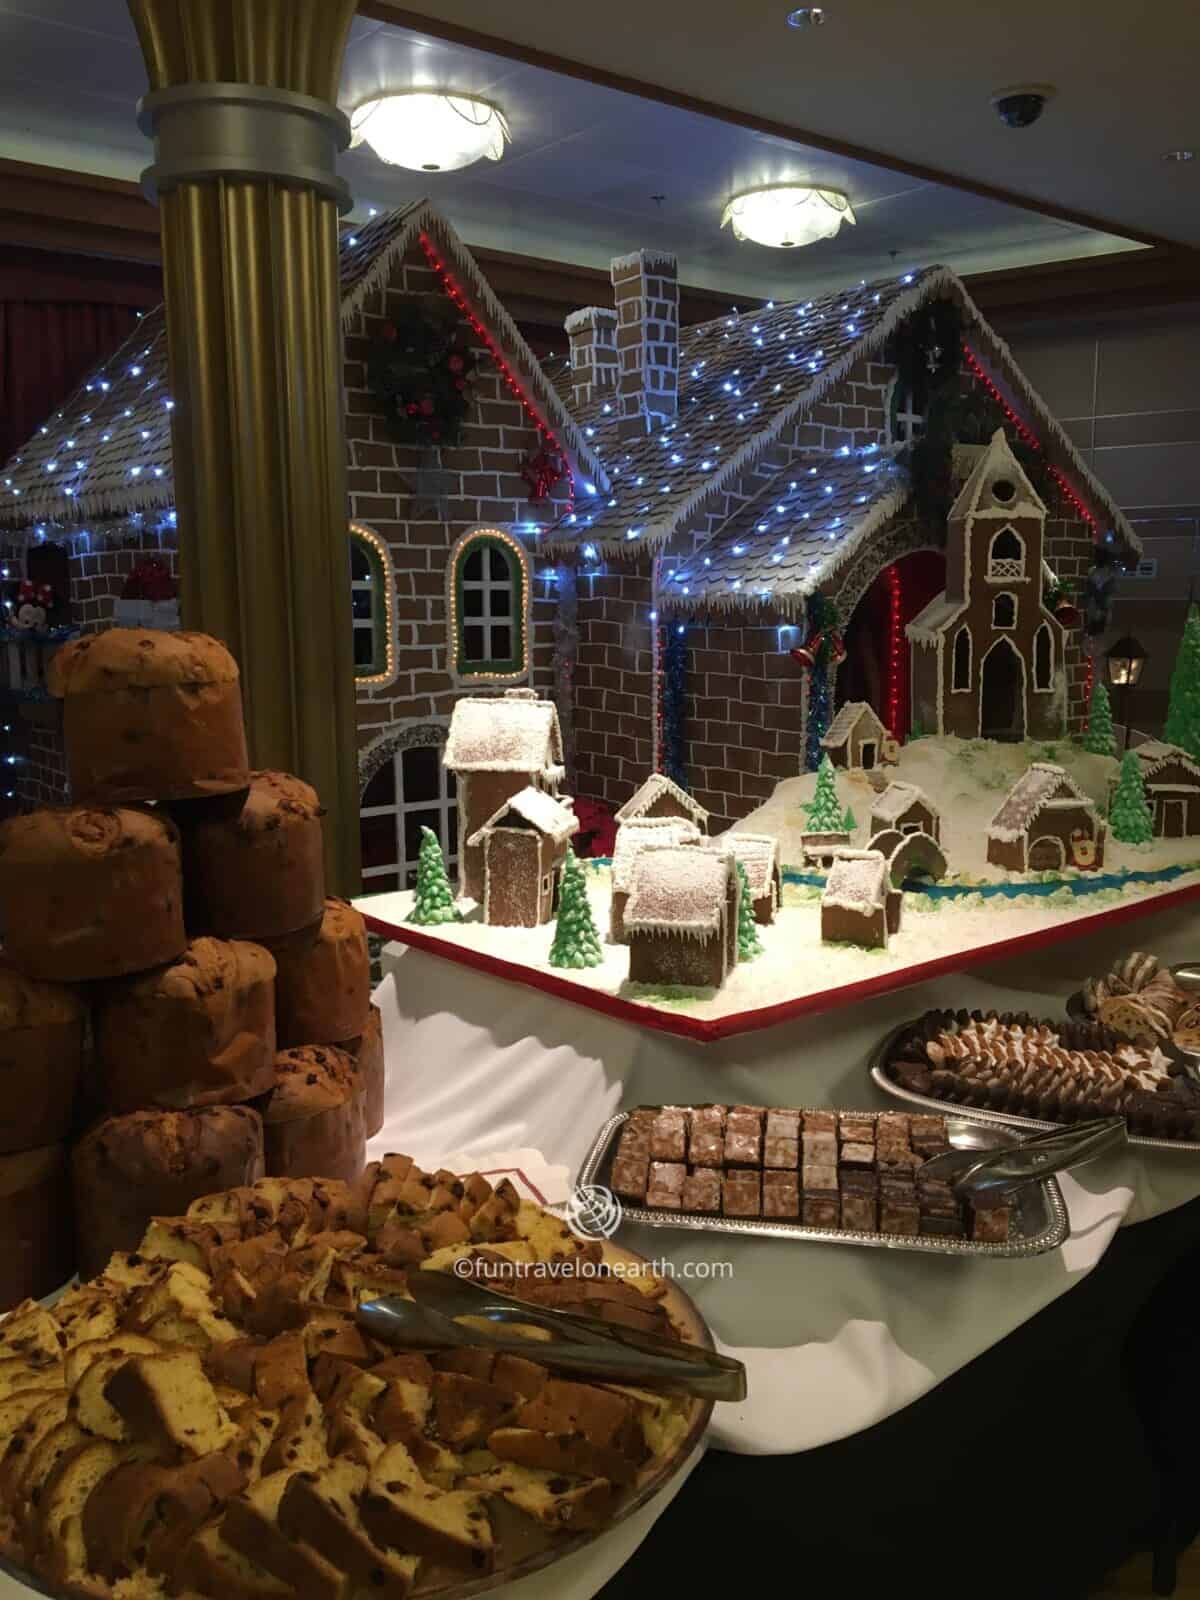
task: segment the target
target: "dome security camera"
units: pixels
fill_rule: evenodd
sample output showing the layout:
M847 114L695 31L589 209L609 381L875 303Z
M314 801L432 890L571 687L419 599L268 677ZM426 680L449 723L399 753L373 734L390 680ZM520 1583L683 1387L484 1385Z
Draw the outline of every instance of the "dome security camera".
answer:
M1039 120L1049 99L1053 97L1055 91L1050 85L1019 85L995 91L990 100L1002 123L1008 128L1021 129L1031 126Z

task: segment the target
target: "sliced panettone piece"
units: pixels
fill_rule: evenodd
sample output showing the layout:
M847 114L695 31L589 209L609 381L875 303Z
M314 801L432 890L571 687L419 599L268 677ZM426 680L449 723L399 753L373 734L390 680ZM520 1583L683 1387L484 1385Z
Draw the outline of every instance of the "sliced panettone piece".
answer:
M212 1250L241 1237L240 1230L235 1222L210 1223L183 1217L157 1217L152 1219L139 1245L139 1255L153 1259L185 1262L203 1271L208 1271Z
M280 1420L280 1412L249 1404L230 1412L231 1418L237 1430L237 1436L224 1448L224 1452L251 1481L262 1472L265 1458L273 1442Z
M82 1516L87 1499L102 1479L120 1463L124 1454L119 1446L107 1439L93 1439L75 1446L62 1456L42 1484L35 1515L31 1516L27 1547L32 1545L38 1553L38 1569L53 1581L62 1583L71 1575L87 1571L87 1555L82 1526Z
M65 1294L52 1309L54 1319L65 1334L68 1348L79 1343L103 1338L117 1331L121 1310L121 1302L105 1290L88 1285L82 1285Z
M308 1393L310 1388L304 1339L300 1333L285 1333L259 1347L253 1368L255 1397L266 1407L282 1407L287 1401Z
M48 1397L48 1391L39 1389L28 1389L15 1392L0 1402L0 1471L6 1446L10 1445L32 1413L45 1404Z
M565 1476L506 1462L497 1467L467 1476L465 1486L501 1496L515 1507L548 1528L573 1531L598 1527L610 1518L614 1508L616 1492L612 1484L602 1479L572 1480Z
M607 1384L602 1386L626 1398L633 1404L647 1451L656 1456L671 1456L682 1444L689 1428L688 1413L668 1396L631 1386Z
M385 1389L376 1402L371 1417L373 1427L387 1440L403 1438L414 1430L424 1430L432 1405L433 1371L427 1359L417 1352L390 1358L380 1366L388 1369ZM381 1378L384 1374L377 1368L373 1375Z
M549 1376L547 1369L532 1360L506 1354L497 1355L490 1374L490 1381L523 1402L533 1400L541 1393Z
M384 1549L371 1540L360 1519L358 1504L366 1486L367 1468L344 1457L334 1459L323 1473L301 1472L292 1476L278 1505L279 1528L290 1537L306 1539L332 1564L349 1575L355 1584L386 1600L404 1600L411 1590L418 1566L418 1558Z
M484 1497L471 1491L445 1491L427 1484L409 1451L400 1443L394 1443L379 1455L373 1465L359 1506L363 1525L377 1544L415 1553L443 1566L476 1573L490 1572L494 1563L494 1539Z
M61 1459L77 1446L90 1441L88 1435L70 1417L53 1425L29 1451L23 1468L15 1474L11 1496L6 1497L8 1504L13 1507L18 1521L23 1521L29 1514L35 1515L41 1498L43 1486Z
M402 1269L392 1268L373 1258L359 1256L352 1259L339 1259L334 1270L334 1282L344 1291L351 1306L356 1306L364 1302L393 1295L404 1295L407 1288L407 1273Z
M140 1252L114 1252L110 1257L103 1271L93 1282L107 1293L123 1301L129 1298L133 1291L147 1287L160 1280L169 1268L170 1262L142 1255Z
M386 1381L373 1373L346 1363L333 1385L323 1397L323 1402L328 1410L348 1408L365 1418L386 1390Z
M273 1440L263 1460L263 1473L285 1470L297 1471L322 1469L327 1459L325 1415L315 1394L310 1391L306 1396L296 1396L282 1408Z
M327 1411L327 1439L330 1456L346 1456L368 1468L386 1448L383 1439L369 1427L359 1412L346 1404Z
M236 1426L220 1408L211 1383L202 1370L199 1354L193 1351L179 1350L130 1358L110 1376L104 1395L129 1425L135 1437L157 1443L167 1450L177 1449L195 1457L219 1450L237 1436Z
M168 1469L158 1505L158 1521L147 1542L146 1564L152 1571L171 1573L194 1535L221 1513L229 1500L246 1486L249 1477L222 1451Z
M487 1438L487 1447L501 1460L556 1473L582 1477L604 1477L619 1485L631 1485L638 1477L638 1464L617 1450L592 1443L578 1434L568 1433L555 1434L523 1428L495 1429Z
M556 1434L577 1434L596 1446L609 1447L636 1457L642 1446L641 1431L636 1422L631 1401L606 1389L550 1377L537 1397L521 1407L514 1420L516 1427Z
M409 1269L419 1266L429 1253L421 1233L413 1224L412 1219L391 1214L380 1228L373 1241L373 1247L384 1264L392 1268Z
M149 1541L161 1521L162 1504L169 1479L169 1469L156 1461L123 1461L97 1484L83 1508L82 1529L89 1569L112 1583L126 1577L147 1559Z
M482 1444L489 1433L510 1419L514 1409L513 1397L506 1391L488 1382L457 1372L435 1372L433 1383L433 1405L437 1436L457 1451Z
M125 1420L108 1401L105 1392L108 1381L112 1374L132 1356L140 1354L156 1355L160 1348L144 1336L127 1334L116 1336L112 1341L98 1341L113 1347L105 1351L96 1352L93 1344L91 1358L82 1365L71 1389L70 1406L75 1418L88 1433L117 1443L128 1442L133 1436Z
M222 1540L238 1553L257 1564L290 1589L299 1600L345 1600L347 1577L304 1540L281 1533L278 1521L279 1505L293 1473L283 1471L264 1476L230 1501L219 1529Z
M125 1326L135 1331L149 1333L164 1343L183 1344L206 1350L211 1344L229 1342L239 1337L237 1326L218 1314L212 1295L212 1281L206 1272L182 1260L170 1263L166 1274L155 1284L134 1294L123 1319Z
M214 1385L237 1390L244 1398L255 1397L255 1367L259 1352L263 1347L259 1340L243 1338L212 1347L202 1357L204 1370Z
M117 1331L105 1338L80 1342L68 1351L64 1359L64 1382L67 1389L73 1389L93 1364L103 1357L123 1353L127 1356L158 1353L161 1347L145 1335L126 1331Z
M301 1330L308 1359L313 1360L324 1353L358 1364L369 1364L375 1356L351 1315L322 1307L306 1307L304 1322Z
M293 1593L290 1587L260 1566L257 1562L232 1548L221 1536L221 1525L218 1521L201 1530L192 1537L177 1560L173 1575L172 1590L176 1593L201 1595L213 1600L287 1600Z
M65 1340L61 1329L49 1310L32 1300L26 1300L9 1312L0 1323L0 1360L18 1359L42 1366L51 1365L62 1359Z
M39 1402L5 1439L0 1457L0 1506L15 1507L20 1499L20 1484L35 1452L49 1433L69 1420L68 1397L64 1391L49 1396L45 1391L36 1391Z
M54 1390L64 1386L62 1360L36 1358L31 1362L15 1356L0 1361L0 1401L15 1393L31 1389Z

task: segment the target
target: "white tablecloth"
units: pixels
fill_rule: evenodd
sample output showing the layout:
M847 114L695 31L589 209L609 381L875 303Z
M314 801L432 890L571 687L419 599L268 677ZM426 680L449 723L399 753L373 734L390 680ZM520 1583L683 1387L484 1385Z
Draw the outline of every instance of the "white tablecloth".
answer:
M1176 961L1196 954L1195 912L1183 907L1028 958L925 984L852 1007L703 1046L626 1023L397 944L386 946L381 991L389 1071L386 1142L426 1163L448 1150L471 1152L529 1145L576 1170L601 1123L623 1104L706 1101L876 1108L888 1105L866 1074L870 1051L891 1026L934 1005L1012 1007L1061 1016L1064 998L1087 972L1100 972L1135 943ZM747 1362L750 1393L744 1405L718 1405L710 1438L720 1448L750 1453L785 1453L808 1449L864 1429L915 1400L1078 1282L1101 1258L1118 1227L1178 1206L1200 1193L1200 1155L1128 1149L1062 1179L1073 1231L1062 1251L1029 1260L962 1260L869 1249L623 1227L619 1241L672 1265L682 1286L698 1303L723 1348ZM727 1262L731 1277L698 1277L713 1264Z

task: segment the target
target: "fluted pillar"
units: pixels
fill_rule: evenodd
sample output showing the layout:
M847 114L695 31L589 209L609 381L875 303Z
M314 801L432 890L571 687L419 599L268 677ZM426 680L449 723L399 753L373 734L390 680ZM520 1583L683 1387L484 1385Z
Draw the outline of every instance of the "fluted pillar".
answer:
M329 884L342 893L357 892L359 873L354 683L349 598L336 222L350 198L333 165L349 131L334 102L355 0L128 0L149 73L150 91L139 106L139 122L155 140L155 161L142 183L160 205L184 624L225 639L240 663L252 760L258 765L295 772L316 786L327 808L326 851Z

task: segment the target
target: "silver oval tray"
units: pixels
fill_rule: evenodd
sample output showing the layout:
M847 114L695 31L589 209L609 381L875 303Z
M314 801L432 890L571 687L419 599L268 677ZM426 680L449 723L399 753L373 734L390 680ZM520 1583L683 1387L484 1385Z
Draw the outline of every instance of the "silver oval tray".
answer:
M897 1083L886 1070L890 1049L896 1038L919 1019L914 1019L891 1030L873 1052L870 1064L870 1077L877 1087L891 1097L924 1111L938 1112L947 1117L953 1115L988 1127L1003 1127L1030 1133L1044 1131L1068 1125L1026 1117L1021 1115L968 1106L911 1091ZM1129 1146L1176 1152L1200 1153L1200 1142L1177 1139L1165 1139L1129 1133L1126 1141Z
M1012 1198L1010 1216L1012 1232L1005 1243L986 1243L929 1236L909 1236L812 1227L799 1222L764 1218L739 1218L651 1209L620 1201L622 1219L651 1227L866 1247L963 1257L1026 1258L1053 1251L1063 1243L1070 1231L1069 1218L1060 1188L1053 1177L1023 1186ZM1021 1140L1005 1128L988 1126L949 1111L939 1102L931 1108L946 1118L948 1138L954 1148L988 1150L1020 1144ZM577 1180L578 1186L607 1183L619 1135L631 1112L620 1112L603 1125L583 1161ZM874 1117L879 1113L855 1111L855 1115Z

